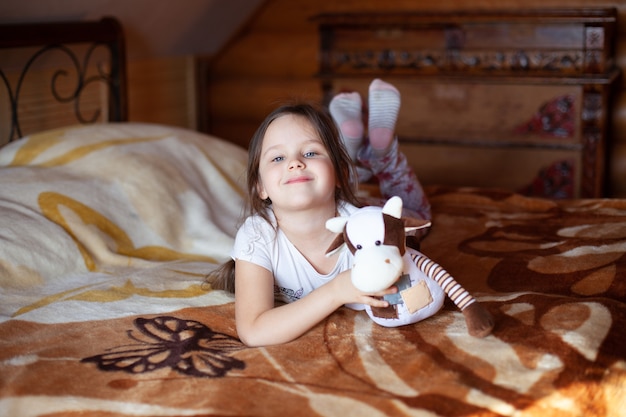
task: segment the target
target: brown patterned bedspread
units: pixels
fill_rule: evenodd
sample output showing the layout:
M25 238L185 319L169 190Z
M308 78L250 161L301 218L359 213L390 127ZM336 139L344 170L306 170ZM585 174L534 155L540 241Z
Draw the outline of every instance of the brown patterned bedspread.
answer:
M447 269L492 312L497 322L493 334L483 339L468 337L463 317L451 303L433 317L417 324L394 329L375 326L364 313L342 308L297 341L278 346L248 349L237 340L232 296L202 286L203 274L217 262L198 254L207 252L173 232L151 233L168 227L151 211L150 234L126 218L144 218L141 209L119 218L105 208L114 203L129 210L142 198L141 183L131 186L135 203L125 207L129 185L114 187L117 167L104 175L111 198L82 197L73 186L56 188L56 217L46 211L41 187L34 187L39 198L6 202L1 208L30 216L37 211L60 226L58 232L72 237L62 247L79 246L81 255L62 267L64 273L48 274L17 260L18 254L5 250L21 236L11 226L19 216L6 212L0 221L0 416L358 416L623 416L626 402L626 200L548 201L502 192L473 189L428 188L434 212L433 227L422 244L422 251ZM234 226L199 203L214 198L208 188L237 186L233 181L241 167L209 152L216 147L195 140L189 132L162 132L153 127L150 133L153 148L160 141L174 141L174 150L194 143L187 157L212 166L191 168L194 175L205 176L211 181L182 180L190 160L169 165L166 181L177 181L174 188L187 203L183 216L212 223L210 233L234 233ZM120 145L109 140L67 158L43 158L73 168L56 174L65 181L79 169L76 161ZM42 182L42 166L16 170L15 156L5 157L0 177ZM137 130L122 130L123 136L136 138L124 144L124 154L139 145ZM175 223L187 234L201 233L179 218ZM224 238L218 249L210 257L227 254L230 241ZM187 254L185 259L173 263L165 254ZM33 146L30 154L46 152L46 146ZM100 180L91 172L91 189Z

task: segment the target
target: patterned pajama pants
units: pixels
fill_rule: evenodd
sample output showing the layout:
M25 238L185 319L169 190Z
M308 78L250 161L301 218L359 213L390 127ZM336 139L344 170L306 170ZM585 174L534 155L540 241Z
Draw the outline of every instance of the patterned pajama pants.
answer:
M369 145L362 147L357 156L358 160L357 169L360 182L366 182L373 176L377 178L384 203L387 199L393 196L399 196L403 201L404 215L429 220L431 216L430 204L418 179L403 153L399 151L398 143L395 139L387 154L381 157L374 156Z

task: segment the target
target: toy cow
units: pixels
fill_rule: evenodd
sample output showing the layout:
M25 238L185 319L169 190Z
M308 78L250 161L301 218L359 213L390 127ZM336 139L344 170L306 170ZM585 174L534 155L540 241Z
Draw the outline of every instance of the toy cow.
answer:
M361 291L371 293L381 291L393 285L397 286L399 292L384 296L390 305L386 308L374 308L366 306L367 314L378 324L389 327L394 327L414 323L434 315L442 308L446 294L455 303L464 314L469 334L476 337L486 337L494 327L492 316L444 269L417 250L406 246L406 231L430 226L430 222L401 216L402 210L402 200L398 197L391 197L382 208L371 206L363 207L348 217L336 217L328 220L326 226L329 230L339 234L326 253L332 253L345 243L355 257L351 274L353 284Z

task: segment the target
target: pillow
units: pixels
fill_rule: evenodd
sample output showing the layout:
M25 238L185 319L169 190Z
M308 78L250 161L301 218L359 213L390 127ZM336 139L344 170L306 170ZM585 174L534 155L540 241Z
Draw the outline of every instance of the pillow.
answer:
M68 274L112 271L118 268L138 267L143 268L160 263L182 261L220 263L228 258L243 208L245 171L247 155L244 149L215 137L180 128L140 123L110 123L56 129L25 137L0 149L0 286L21 288L61 279Z

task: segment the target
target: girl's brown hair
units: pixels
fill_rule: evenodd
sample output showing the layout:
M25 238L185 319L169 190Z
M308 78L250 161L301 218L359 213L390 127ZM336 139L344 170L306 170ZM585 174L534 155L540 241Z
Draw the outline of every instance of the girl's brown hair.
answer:
M358 199L355 192L356 187L355 178L357 178L354 166L341 141L338 129L327 110L323 107L314 103L302 102L286 104L278 107L268 115L255 132L248 147L247 184L248 198L246 204L247 216L257 214L269 222L268 209L272 202L268 199L261 199L258 192L260 155L264 136L270 124L279 117L287 115L293 115L305 118L310 124L321 140L328 152L336 174L337 184L335 196L336 205L343 201L357 206L361 204ZM213 289L220 289L234 292L234 260L230 260L208 274L207 281Z

